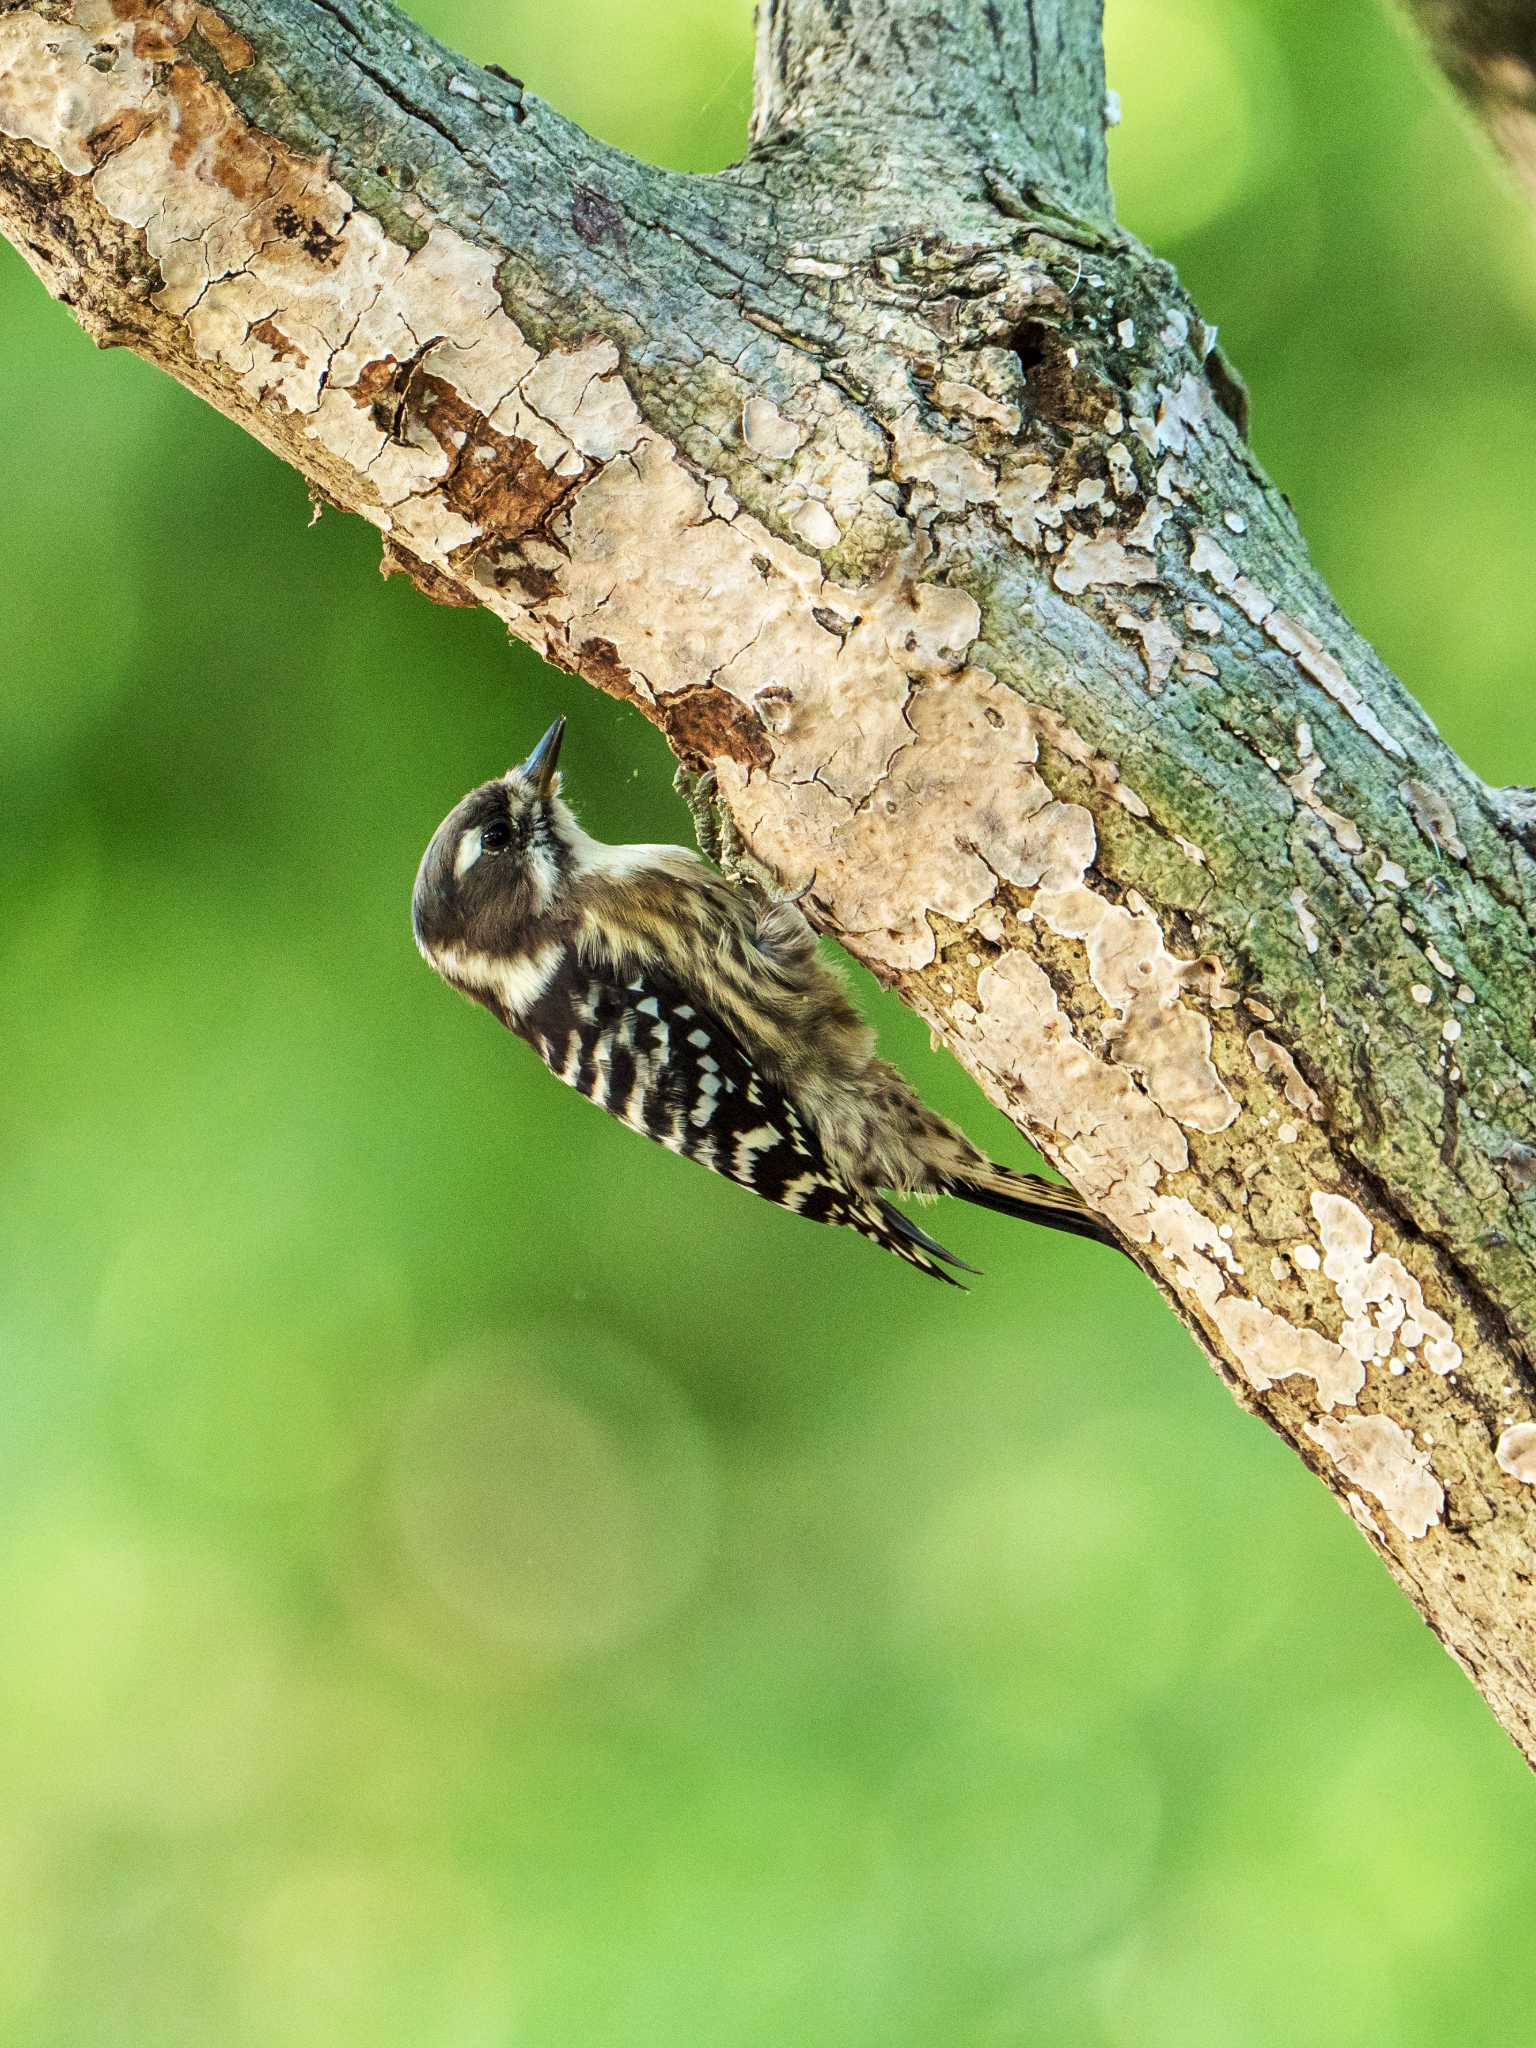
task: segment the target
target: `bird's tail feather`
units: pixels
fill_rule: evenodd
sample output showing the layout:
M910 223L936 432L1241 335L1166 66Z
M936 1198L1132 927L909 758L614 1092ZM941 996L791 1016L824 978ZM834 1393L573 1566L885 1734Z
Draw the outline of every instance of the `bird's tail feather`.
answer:
M1119 1241L1109 1224L1092 1210L1072 1188L1037 1176L1018 1173L989 1161L966 1174L949 1178L944 1191L981 1207L1119 1247Z
M883 1197L875 1197L872 1205L880 1220L879 1241L927 1273L952 1285L964 1286L944 1270L945 1266L976 1275L980 1271L959 1258Z

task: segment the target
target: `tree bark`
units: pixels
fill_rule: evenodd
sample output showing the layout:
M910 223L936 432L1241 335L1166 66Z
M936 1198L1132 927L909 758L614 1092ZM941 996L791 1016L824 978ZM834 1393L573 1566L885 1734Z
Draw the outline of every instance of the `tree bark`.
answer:
M752 134L754 145L795 143L802 155L837 145L857 158L865 185L885 171L910 195L922 184L941 196L961 154L1008 168L1022 185L1033 182L1094 212L1109 215L1100 6L1073 0L950 0L943 7L891 6L887 0L760 0Z
M1536 7L1531 0L1409 0L1410 8L1429 41L1438 62L1513 165L1529 197L1536 201Z
M930 1022L985 1088L1119 1229L1234 1388L1332 1488L1523 1749L1536 1758L1536 1650L1530 1568L1536 1476L1532 865L1521 812L1464 768L1335 607L1242 434L1242 393L1172 273L1106 220L1098 0L765 0L752 152L711 180L652 170L588 139L512 81L463 62L376 0L0 0L0 223L89 331L160 362L384 534L385 560L442 602L484 604L557 663L642 706L686 763L711 766L749 848L794 887L815 875L810 910Z

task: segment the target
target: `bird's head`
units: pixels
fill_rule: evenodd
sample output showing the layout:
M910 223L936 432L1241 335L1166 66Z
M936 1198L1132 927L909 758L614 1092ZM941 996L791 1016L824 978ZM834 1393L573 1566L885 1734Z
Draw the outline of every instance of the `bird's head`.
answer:
M566 723L558 718L523 763L468 794L439 825L420 863L413 896L413 925L418 946L431 964L441 967L448 955L506 956L515 953L529 928L550 910L569 864L573 835L580 833L559 795L558 761Z

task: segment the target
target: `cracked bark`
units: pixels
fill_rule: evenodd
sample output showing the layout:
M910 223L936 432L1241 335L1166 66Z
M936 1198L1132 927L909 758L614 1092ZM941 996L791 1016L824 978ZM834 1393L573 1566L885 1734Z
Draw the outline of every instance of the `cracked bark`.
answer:
M1243 438L1241 391L1173 275L1108 221L1095 0L765 0L752 151L710 180L648 169L582 135L514 81L466 64L375 0L13 0L0 7L0 224L88 330L167 367L384 535L386 559L439 601L484 604L559 664L640 705L692 765L712 765L748 850L795 885L815 871L814 912L939 1031L984 1087L1114 1222L1234 1389L1332 1488L1528 1756L1536 1755L1536 1661L1530 1581L1536 1442L1531 1002L1533 869L1522 811L1471 775L1339 613Z
M1530 198L1536 201L1536 9L1531 0L1408 0L1409 6L1443 70L1511 162Z

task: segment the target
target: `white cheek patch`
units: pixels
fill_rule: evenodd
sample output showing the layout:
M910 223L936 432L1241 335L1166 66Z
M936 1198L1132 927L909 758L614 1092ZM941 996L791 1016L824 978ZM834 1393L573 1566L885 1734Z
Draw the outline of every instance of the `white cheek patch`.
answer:
M454 860L454 876L457 881L479 860L483 851L483 835L480 829L465 831L460 837Z
M520 1018L544 994L560 965L564 948L554 941L532 955L508 959L453 947L427 955L432 965L449 980L495 995L512 1019Z
M510 1014L516 1017L532 1007L550 984L561 963L564 948L553 942L529 958L492 964L490 985Z

